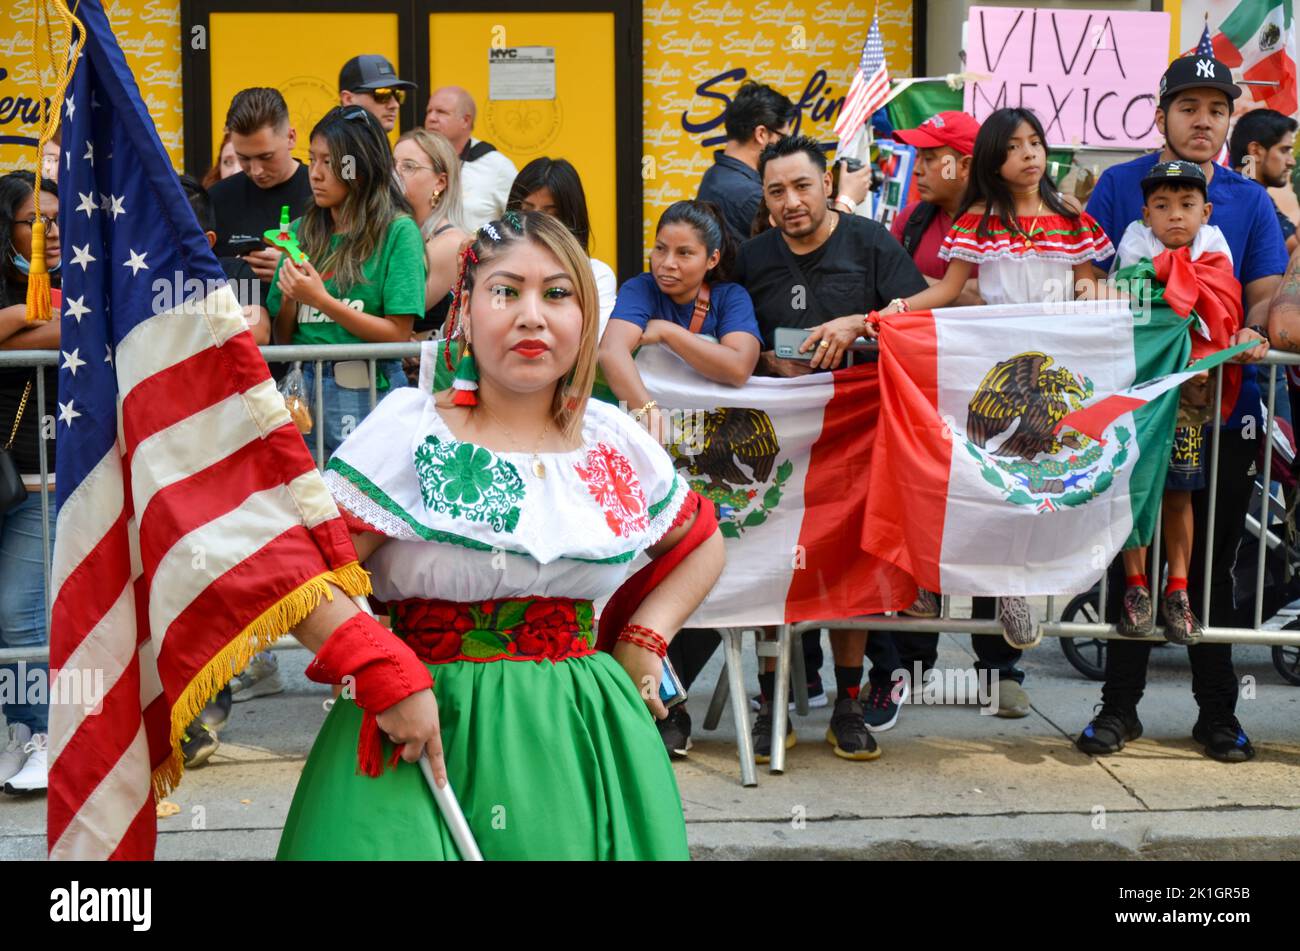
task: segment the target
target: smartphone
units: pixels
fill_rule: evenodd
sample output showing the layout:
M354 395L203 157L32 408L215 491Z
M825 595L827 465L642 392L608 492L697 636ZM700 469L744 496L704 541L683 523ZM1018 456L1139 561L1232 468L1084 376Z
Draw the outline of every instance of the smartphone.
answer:
M686 701L687 697L686 691L667 657L663 657L663 671L659 693L660 698L666 707L670 709Z
M233 256L242 256L257 251L265 250L267 246L264 242L259 239L248 238L235 241L228 242Z
M810 361L814 352L813 348L803 353L799 353L799 348L810 335L810 331L802 328L778 327L775 332L775 353L778 358L806 361Z

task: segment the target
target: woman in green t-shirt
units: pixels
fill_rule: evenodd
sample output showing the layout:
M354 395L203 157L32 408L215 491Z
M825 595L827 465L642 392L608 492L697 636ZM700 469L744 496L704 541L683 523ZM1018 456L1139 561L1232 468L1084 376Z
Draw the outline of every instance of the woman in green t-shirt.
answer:
M424 312L425 262L422 237L395 176L392 154L379 122L364 108L354 106L333 108L311 129L309 177L315 203L291 227L309 260L299 266L282 256L266 305L275 318L276 340L298 344L348 344L409 341L415 319ZM323 419L326 454L331 453L370 411L368 366L356 360L322 364ZM376 390L380 394L407 384L399 360L377 362ZM308 397L315 398L314 364L303 368Z

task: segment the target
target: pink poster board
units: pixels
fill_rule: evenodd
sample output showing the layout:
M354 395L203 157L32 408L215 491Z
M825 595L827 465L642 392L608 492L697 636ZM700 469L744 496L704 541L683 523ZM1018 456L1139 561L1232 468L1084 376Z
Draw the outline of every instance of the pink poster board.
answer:
M1168 63L1170 17L1168 13L1064 9L1033 9L974 6L970 10L965 48L967 72L993 76L990 80L965 84L964 110L981 121L999 107L1032 108L1044 126L1050 146L1121 146L1142 149L1158 146L1162 141L1154 123L1157 86Z

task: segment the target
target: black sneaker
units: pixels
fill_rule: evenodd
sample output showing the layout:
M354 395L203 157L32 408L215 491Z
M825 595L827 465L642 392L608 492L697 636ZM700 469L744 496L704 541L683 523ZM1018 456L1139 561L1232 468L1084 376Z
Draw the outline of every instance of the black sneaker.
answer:
M767 763L771 762L772 732L773 727L770 704L765 701L761 706L753 726L752 735L756 763ZM792 724L787 717L787 733L785 741L785 749L789 750L795 746L797 741Z
M216 734L197 718L187 729L183 735L182 750L185 768L195 768L204 764L219 747L219 741Z
M1198 720L1193 729L1193 739L1204 747L1205 755L1222 762L1245 762L1254 758L1255 751L1235 715L1223 718L1204 723Z
M877 759L882 754L865 723L865 712L862 702L849 696L837 698L825 739L834 747L834 754L845 759L859 761Z
M198 719L211 730L219 731L228 720L232 706L232 689L228 684L212 698L200 713Z
M909 693L909 688L906 678L886 685L872 684L863 702L865 726L869 732L884 732L892 728L897 722L901 708L901 704L907 700ZM897 702L894 698L895 689L899 693Z
M1143 732L1143 728L1135 710L1127 711L1102 705L1101 710L1084 729L1076 741L1076 745L1079 750L1090 755L1105 755L1115 753L1123 749L1126 742L1139 738Z
M670 757L685 758L692 745L690 736L691 732L691 719L684 703L677 705L670 709L666 718L657 722L658 730Z

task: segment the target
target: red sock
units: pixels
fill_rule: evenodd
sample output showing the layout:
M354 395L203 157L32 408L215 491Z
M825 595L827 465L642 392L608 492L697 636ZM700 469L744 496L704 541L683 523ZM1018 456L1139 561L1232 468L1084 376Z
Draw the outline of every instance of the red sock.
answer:
M1145 588L1149 586L1147 576L1143 573L1139 574L1129 575L1126 578L1126 582L1129 587L1140 587Z
M1166 595L1176 591L1186 591L1188 584L1186 577L1179 577L1169 576L1165 591Z

